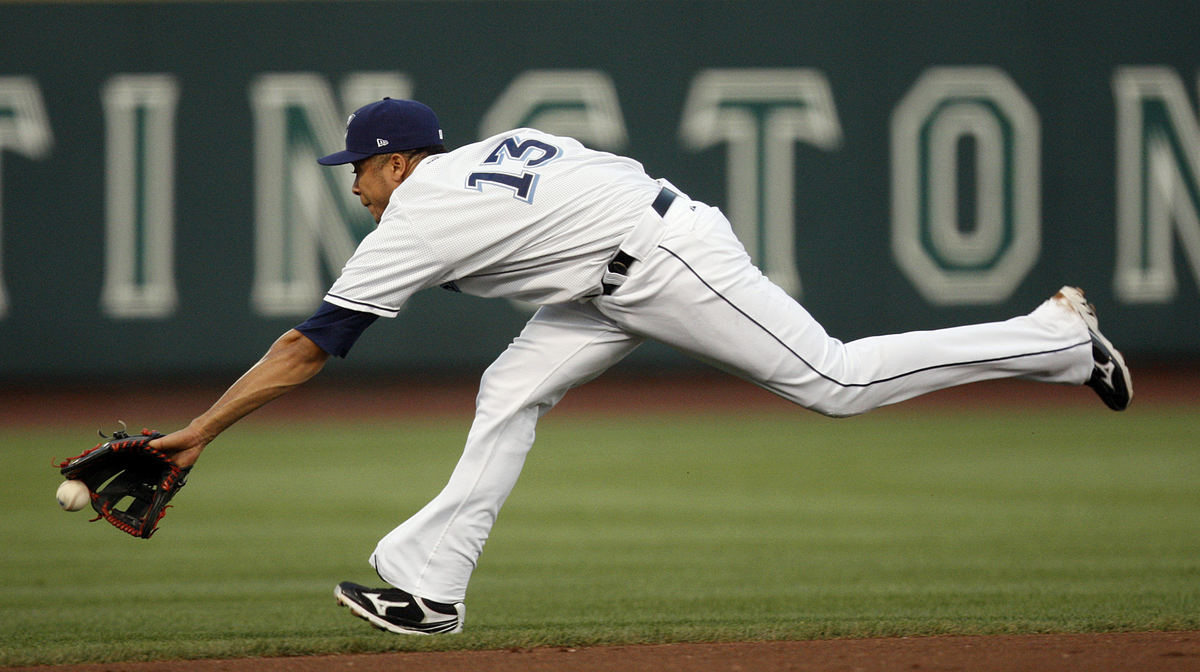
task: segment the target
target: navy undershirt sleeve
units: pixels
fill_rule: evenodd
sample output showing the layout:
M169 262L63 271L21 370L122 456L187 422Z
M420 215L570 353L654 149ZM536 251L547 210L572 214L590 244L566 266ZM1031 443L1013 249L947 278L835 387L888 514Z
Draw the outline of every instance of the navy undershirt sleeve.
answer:
M328 354L344 358L366 328L379 317L375 314L347 309L323 301L318 310L309 319L294 328L311 340Z

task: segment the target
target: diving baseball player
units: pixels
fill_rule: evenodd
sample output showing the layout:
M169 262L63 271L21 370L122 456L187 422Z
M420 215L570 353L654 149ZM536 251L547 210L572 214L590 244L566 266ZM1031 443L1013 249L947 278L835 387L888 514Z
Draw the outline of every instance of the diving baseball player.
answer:
M336 587L336 600L377 627L403 634L460 632L468 582L497 515L515 483L534 438L535 423L572 388L593 379L649 338L669 345L824 415L846 417L954 385L1005 377L1091 386L1109 407L1122 411L1132 398L1131 376L1119 352L1100 334L1093 309L1077 288L1065 287L1029 314L999 322L841 342L829 336L804 308L767 279L751 262L724 215L664 180L652 179L636 161L583 147L579 142L524 127L446 152L435 113L419 102L386 98L358 109L347 124L346 149L319 160L324 165L354 164L353 191L377 221L309 320L289 331L204 414L156 443L182 466L191 466L208 443L240 418L317 374L330 355L345 357L362 331L378 317L395 317L414 292L436 286L480 296L522 299L541 306L519 335L482 376L474 421L461 458L439 496L380 540L369 561L391 588L370 588L347 582Z

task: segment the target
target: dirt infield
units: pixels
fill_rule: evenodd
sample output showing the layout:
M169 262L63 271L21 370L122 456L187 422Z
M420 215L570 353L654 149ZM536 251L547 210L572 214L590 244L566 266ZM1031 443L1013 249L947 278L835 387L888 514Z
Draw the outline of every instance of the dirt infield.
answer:
M846 672L947 671L992 672L1193 672L1200 669L1200 632L1182 632L872 639L827 641L689 644L534 649L497 651L421 652L306 657L92 664L18 669L45 672L290 672L425 670L440 672L737 672L741 671Z
M13 427L94 425L105 429L116 419L155 423L155 428L166 432L206 410L233 378L156 386L144 382L135 387L90 382L26 385L0 384L0 424ZM476 379L445 380L414 377L360 381L324 375L255 412L246 422L328 418L332 422L355 418L408 418L453 417L468 421L473 413ZM733 377L706 369L684 375L641 375L614 372L570 392L553 412L555 417L571 414L622 414L652 412L680 413L745 411L764 412L804 412L773 394ZM1038 384L1017 380L1000 380L949 389L911 400L893 408L921 410L967 407L1002 409L1091 406L1103 409L1089 388ZM1147 405L1197 405L1200 401L1200 363L1134 365L1135 400L1130 412Z

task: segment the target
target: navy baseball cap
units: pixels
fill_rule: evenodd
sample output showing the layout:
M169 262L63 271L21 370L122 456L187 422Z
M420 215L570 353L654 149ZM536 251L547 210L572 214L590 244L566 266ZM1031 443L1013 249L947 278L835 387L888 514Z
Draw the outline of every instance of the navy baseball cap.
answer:
M443 134L436 116L432 109L418 101L386 98L364 106L355 111L348 119L346 133L346 149L318 159L318 163L329 166L351 163L374 155L439 145L443 144Z

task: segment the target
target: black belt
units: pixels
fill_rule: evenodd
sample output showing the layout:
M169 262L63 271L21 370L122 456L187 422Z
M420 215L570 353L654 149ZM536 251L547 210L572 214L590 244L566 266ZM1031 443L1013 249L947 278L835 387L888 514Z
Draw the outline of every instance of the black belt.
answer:
M637 260L626 252L619 250L607 267L609 272L618 275L627 276L630 268ZM663 187L651 205L652 209L661 217L665 217L667 212L678 195L669 188ZM620 285L605 283L602 286L604 295L611 295Z
M650 207L662 217L665 217L667 212L678 195L669 188L663 187Z

